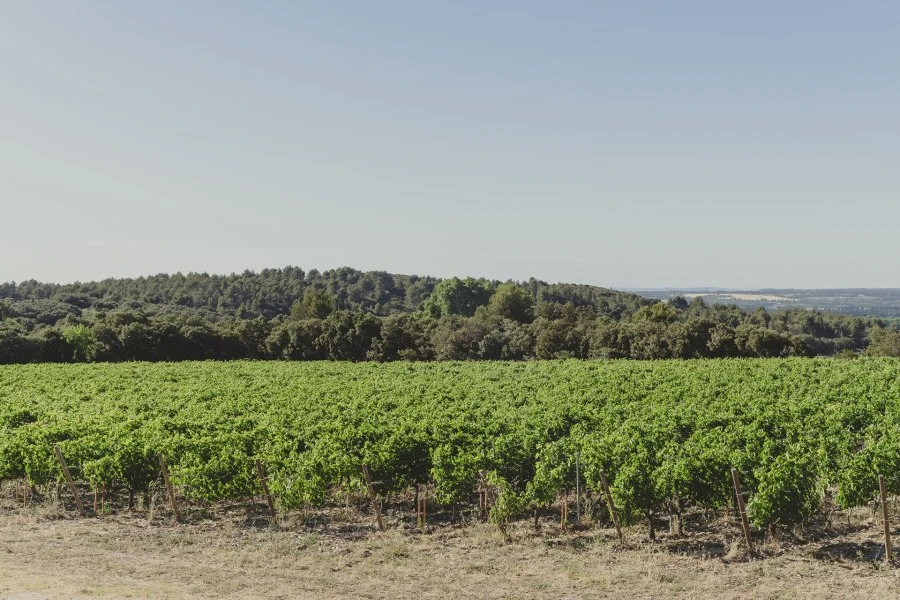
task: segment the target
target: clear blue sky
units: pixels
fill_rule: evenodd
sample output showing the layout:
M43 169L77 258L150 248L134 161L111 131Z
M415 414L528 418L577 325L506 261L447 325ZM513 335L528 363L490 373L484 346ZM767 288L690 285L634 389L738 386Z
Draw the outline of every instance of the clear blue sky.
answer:
M623 287L692 286L755 287L896 287L900 200L900 2L390 2L126 2L7 0L0 2L0 280L68 281L180 271L230 272L291 264L322 269L345 265L404 273L546 279Z

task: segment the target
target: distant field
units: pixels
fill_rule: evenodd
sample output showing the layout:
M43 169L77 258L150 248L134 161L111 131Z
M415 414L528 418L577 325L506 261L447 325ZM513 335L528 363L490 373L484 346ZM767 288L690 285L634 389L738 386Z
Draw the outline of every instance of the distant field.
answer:
M746 310L762 307L771 310L792 308L836 312L853 315L900 319L900 288L852 289L775 289L749 290L710 290L685 288L681 289L649 290L634 290L639 294L647 297L665 300L673 296L680 295L687 298L700 297L710 303L722 303L735 304Z
M706 299L713 298L723 302L732 301L736 302L741 301L765 303L766 302L794 302L791 298L769 294L753 293L724 293L712 295L707 293L695 292L685 292L683 295L687 298L701 297Z

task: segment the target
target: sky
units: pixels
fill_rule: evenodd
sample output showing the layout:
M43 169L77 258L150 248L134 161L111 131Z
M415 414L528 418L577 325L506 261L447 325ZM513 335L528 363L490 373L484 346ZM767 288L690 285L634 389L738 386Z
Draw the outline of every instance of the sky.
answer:
M169 272L227 273L290 265L322 270L342 266L398 273L560 281L626 288L717 286L735 288L900 287L896 264L900 211L900 2L568 2L494 1L152 2L0 0L0 281L81 281Z

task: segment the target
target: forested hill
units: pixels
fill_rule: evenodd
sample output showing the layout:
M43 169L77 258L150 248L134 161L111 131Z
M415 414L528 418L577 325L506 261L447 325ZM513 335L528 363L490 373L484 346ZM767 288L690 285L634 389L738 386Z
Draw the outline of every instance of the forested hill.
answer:
M33 281L0 284L0 363L145 360L260 359L317 360L398 360L594 358L630 358L637 359L823 355L900 354L900 333L879 320L798 310L768 312L763 309L747 311L733 305L708 305L701 299L673 298L666 302L590 285L551 284L533 279L519 283L472 279L446 279L342 269L320 272L288 267L231 275L177 274L70 284L52 284Z
M0 300L30 303L37 310L59 311L62 316L78 312L71 309L96 309L102 311L124 308L147 310L154 313L187 308L200 311L205 318L216 320L221 317L262 318L268 319L289 314L292 306L309 290L325 291L333 297L336 309L367 312L379 316L418 311L441 280L430 276L398 275L380 271L364 272L347 267L321 272L314 269L305 273L301 268L289 266L281 269L265 269L258 273L250 271L232 275L186 274L164 274L135 278L112 278L97 282L65 284L42 283L34 280L0 284ZM593 307L601 314L619 318L655 301L633 294L589 285L551 284L532 278L518 284L529 293L536 302L553 302ZM490 291L500 285L499 281L466 279Z

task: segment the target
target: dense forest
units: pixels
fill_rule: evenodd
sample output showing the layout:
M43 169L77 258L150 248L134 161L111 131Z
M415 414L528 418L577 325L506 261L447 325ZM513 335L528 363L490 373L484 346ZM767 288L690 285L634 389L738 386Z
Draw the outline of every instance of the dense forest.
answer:
M216 359L359 360L516 360L574 357L651 359L720 357L851 356L864 352L880 355L900 355L900 331L880 320L831 313L791 310L768 312L675 297L665 302L590 285L552 284L533 279L523 282L408 276L343 268L322 272L290 267L222 276L190 273L61 285L29 281L0 284L0 363L145 360L164 361Z

